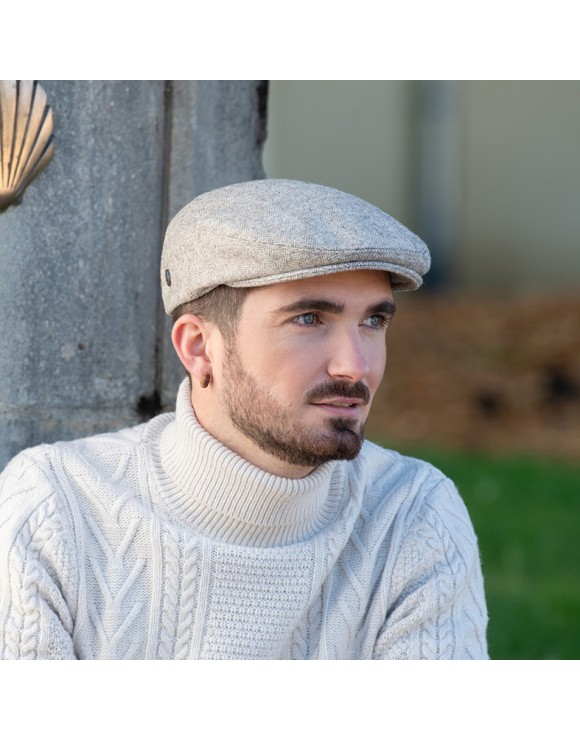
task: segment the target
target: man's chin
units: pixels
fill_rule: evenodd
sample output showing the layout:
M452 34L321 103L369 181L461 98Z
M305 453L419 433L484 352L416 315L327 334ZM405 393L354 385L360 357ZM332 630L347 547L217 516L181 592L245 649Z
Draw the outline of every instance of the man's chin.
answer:
M345 416L337 416L326 419L326 426L333 432L349 432L363 438L364 433L365 424L358 419Z
M340 438L334 448L332 459L337 460L352 460L357 457L360 452L364 440L364 436L353 430L345 429L340 432Z
M340 418L331 419L330 430L326 430L317 443L310 446L309 450L304 449L304 455L317 460L316 466L331 460L353 460L360 452L364 439L364 425L355 420Z

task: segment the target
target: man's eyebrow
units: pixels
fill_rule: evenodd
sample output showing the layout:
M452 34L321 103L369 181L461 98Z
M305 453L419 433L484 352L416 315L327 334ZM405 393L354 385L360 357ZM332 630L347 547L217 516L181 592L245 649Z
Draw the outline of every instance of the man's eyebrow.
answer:
M306 297L298 300L292 303L276 309L275 313L280 314L313 311L327 312L337 314L341 313L344 309L344 304L314 297L310 298Z
M317 311L335 314L341 314L344 310L344 304L314 297L310 298L306 297L298 300L292 303L281 307L275 310L275 314L284 314ZM379 314L394 315L396 308L394 301L390 300L385 300L367 307L366 314Z
M367 310L368 314L385 314L391 316L395 315L396 309L396 305L394 301L390 300L385 300L369 307Z

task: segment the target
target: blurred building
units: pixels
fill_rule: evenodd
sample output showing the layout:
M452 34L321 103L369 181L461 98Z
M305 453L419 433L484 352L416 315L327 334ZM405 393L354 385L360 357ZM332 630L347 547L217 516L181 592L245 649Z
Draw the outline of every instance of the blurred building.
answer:
M286 177L321 182L359 195L394 215L419 233L432 248L434 266L426 285L486 293L571 291L580 284L580 82L570 81L287 81L270 82L269 132L265 150L265 168L269 177Z

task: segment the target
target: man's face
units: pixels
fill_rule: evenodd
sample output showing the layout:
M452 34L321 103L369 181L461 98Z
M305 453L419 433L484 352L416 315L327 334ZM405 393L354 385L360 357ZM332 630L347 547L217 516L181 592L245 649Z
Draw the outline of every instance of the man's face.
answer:
M249 461L278 475L300 476L329 459L353 459L360 450L370 404L383 376L386 359L385 332L394 311L389 275L381 271L363 270L333 274L253 289L243 304L235 341L224 347L221 374L213 376L224 407L216 436Z

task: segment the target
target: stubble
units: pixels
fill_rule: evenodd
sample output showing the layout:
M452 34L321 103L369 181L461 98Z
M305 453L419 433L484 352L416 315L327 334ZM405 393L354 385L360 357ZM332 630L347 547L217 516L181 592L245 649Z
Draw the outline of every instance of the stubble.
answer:
M321 426L314 429L307 428L291 418L290 412L275 399L268 390L260 386L254 377L243 368L236 348L228 347L226 351L224 370L224 399L228 413L235 427L264 451L285 462L300 466L315 467L330 460L351 460L357 456L364 440L364 423L344 417L327 417ZM339 381L320 384L306 392L304 399L305 404L336 396L360 399L364 405L368 404L370 395L367 387L363 383L349 384Z

